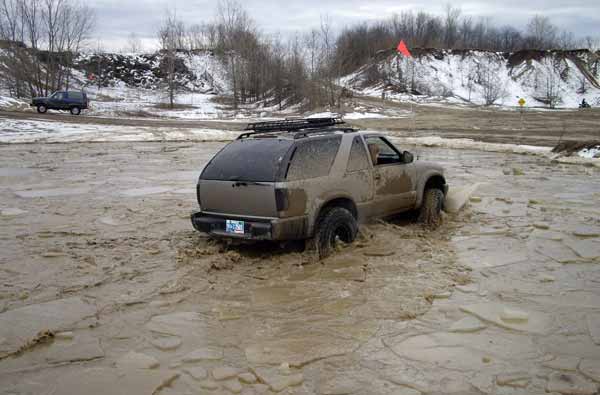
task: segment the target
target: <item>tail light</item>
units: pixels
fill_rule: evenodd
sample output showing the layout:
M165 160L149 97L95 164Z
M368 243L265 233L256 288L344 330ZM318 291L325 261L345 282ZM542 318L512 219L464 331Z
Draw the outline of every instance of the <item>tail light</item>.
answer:
M289 200L288 193L287 189L275 189L275 195L276 205L277 211L286 211L289 207Z
M200 181L198 181L196 190L197 198L198 203L201 209L202 204L201 206L200 191Z

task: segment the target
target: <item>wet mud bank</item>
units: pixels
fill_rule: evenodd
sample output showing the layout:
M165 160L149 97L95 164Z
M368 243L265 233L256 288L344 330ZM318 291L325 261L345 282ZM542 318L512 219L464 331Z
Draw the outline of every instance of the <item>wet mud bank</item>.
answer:
M448 215L442 228L431 232L405 217L363 226L359 240L320 263L311 253L269 244L231 246L211 240L192 230L188 215L196 208L194 185L200 168L223 143L174 143L96 144L0 146L0 389L6 394L41 393L46 394L97 393L182 394L275 393L298 394L481 394L596 393L600 379L600 169L554 164L531 156L447 149L419 149L419 158L443 162L450 183L468 203L460 212Z

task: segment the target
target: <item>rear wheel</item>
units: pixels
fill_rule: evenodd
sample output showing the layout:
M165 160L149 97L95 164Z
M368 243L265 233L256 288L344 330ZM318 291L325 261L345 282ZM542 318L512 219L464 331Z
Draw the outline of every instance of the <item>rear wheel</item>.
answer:
M431 188L424 191L423 201L419 215L419 222L420 222L428 226L436 227L441 224L442 217L441 216L442 207L443 207L444 194L439 188Z
M72 107L71 107L70 111L72 115L78 115L82 112L81 111L80 107L76 106Z
M355 240L358 229L358 225L356 220L350 211L342 207L333 207L322 215L318 222L315 237L315 241L318 253L320 258L324 258L332 254L340 243L350 243Z
M47 107L44 105L38 105L37 108L37 112L42 114L47 112Z

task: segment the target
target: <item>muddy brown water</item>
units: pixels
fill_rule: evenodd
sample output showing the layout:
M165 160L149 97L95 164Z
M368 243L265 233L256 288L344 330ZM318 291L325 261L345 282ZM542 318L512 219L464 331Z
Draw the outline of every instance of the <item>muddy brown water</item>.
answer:
M13 145L0 148L0 392L8 394L132 393L147 394L262 393L311 394L371 394L488 393L492 394L595 393L600 379L600 169L554 164L542 158L498 153L409 147L422 159L440 161L447 169L452 189L479 185L465 210L447 217L443 226L434 232L422 228L407 216L363 226L359 240L321 263L310 254L272 244L231 246L208 239L190 229L189 214L196 208L194 184L200 168L223 143L180 144L174 143L99 144Z

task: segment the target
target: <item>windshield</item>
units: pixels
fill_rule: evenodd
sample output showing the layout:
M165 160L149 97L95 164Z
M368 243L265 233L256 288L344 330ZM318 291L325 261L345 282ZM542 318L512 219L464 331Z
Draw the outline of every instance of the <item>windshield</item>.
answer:
M201 175L201 179L208 180L243 181L270 182L275 182L282 163L288 151L292 145L294 141L270 138L268 139L248 139L236 140L224 147L207 165Z

